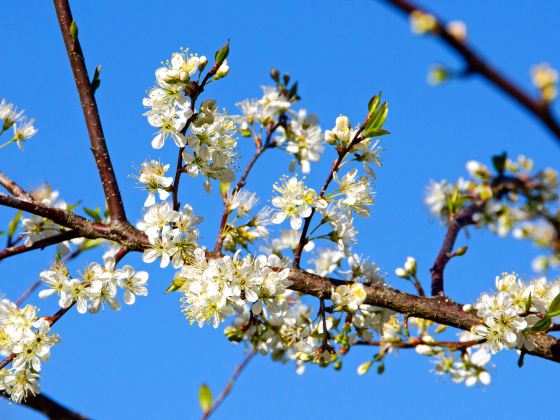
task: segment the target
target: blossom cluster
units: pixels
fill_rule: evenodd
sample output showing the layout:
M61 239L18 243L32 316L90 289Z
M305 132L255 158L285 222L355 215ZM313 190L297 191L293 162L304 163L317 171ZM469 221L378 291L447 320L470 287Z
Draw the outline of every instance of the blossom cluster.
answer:
M87 312L96 313L107 303L112 310L119 310L121 306L117 296L118 289L123 290L123 302L129 305L134 304L137 296L147 296L148 292L147 287L148 273L144 271L135 271L133 267L126 265L120 269L116 268L115 258L110 251L104 257L104 265L94 262L86 267L79 277L71 276L65 264L57 260L50 269L40 272L40 278L47 288L39 292L39 297L44 298L57 295L60 308L68 308L75 304L78 312L82 314Z
M233 119L218 110L214 100L204 101L195 114L194 100L198 95L199 84L192 78L197 74L201 75L208 62L207 57L190 54L186 50L172 54L172 59L156 70L156 86L151 89L142 104L149 109L145 114L150 125L156 128L157 132L151 142L153 149L162 149L167 138L171 137L176 145L183 150L182 157L185 164L183 171L194 177L200 174L206 178L205 189L210 190L210 178L226 182L230 182L233 176L234 150L236 143L234 136L236 132ZM217 69L212 69L213 81L223 77L230 71L225 59ZM191 129L189 136L185 136L188 128ZM161 168L151 168L154 173Z
M311 163L319 161L324 150L324 137L316 116L308 113L306 109L295 109L294 104L300 99L297 93L297 82L289 86L290 76L285 74L281 81L277 70L272 70L271 75L277 86L263 86L263 96L259 99L247 99L237 104L242 113L237 118L239 132L246 137L253 137L258 147L282 148L289 154L295 156L290 165L290 171L294 171L296 163L300 166L302 173L306 174L311 171ZM263 146L262 138L266 139Z
M539 256L532 265L538 271L543 271L551 266L558 266L559 232L553 221L558 211L556 204L559 184L558 173L549 167L535 172L533 161L523 156L514 161L504 156L496 156L493 161L496 174L492 174L492 170L480 162L470 160L467 164L467 170L470 175L470 179L461 178L454 184L444 180L437 182L432 181L428 188L425 200L431 212L445 223L449 221L451 214L457 214L469 205L476 205L477 209L472 216L475 227L486 227L502 237L512 233L516 239L529 239L540 248L549 248L553 254L549 256Z
M531 350L535 347L531 337L531 333L538 332L539 328L535 331L535 326L542 318L538 315L549 312L549 308L555 297L560 294L560 281L549 282L544 278L538 278L526 283L515 274L504 273L496 278L496 285L497 293L493 294L483 293L473 308L467 307L466 311L472 311L485 322L481 325L474 327L472 332L477 336L484 338L491 352L495 353L503 349L511 349L515 348Z
M51 347L59 343L60 339L56 334L50 334L50 320L37 316L38 308L32 305L27 305L21 309L9 299L1 299L0 304L0 351L5 356L12 354L14 356L11 366L0 370L0 389L8 394L11 400L19 403L30 393L34 395L39 393L39 378L43 362L49 360Z
M142 222L138 223L137 227L146 234L150 243L150 247L145 250L142 258L145 263L151 263L160 258L160 267L164 268L168 266L171 261L174 268L180 268L188 261L193 251L197 246L197 242L199 235L199 231L197 225L202 221L201 217L194 215L192 208L189 204L185 204L180 212L173 210L169 202L167 201L149 207L145 214Z
M238 252L233 256L226 255L220 258L207 259L205 249L199 248L193 252L193 259L189 264L184 266L177 275L175 281L181 284L180 289L184 294L182 299L186 316L193 322L197 322L201 327L204 323L211 322L216 329L227 317L236 313L246 316L255 316L267 312L276 313L278 297L284 294L287 288L291 283L288 279L289 269L283 268L281 260L274 255L267 257L263 255L255 257L248 255L241 257Z
M34 127L35 119L28 119L24 111L18 111L16 106L11 103L7 103L4 98L0 103L0 120L2 120L2 124L0 127L0 135L1 135L12 127L13 131L13 135L11 139L4 143L0 144L0 148L6 147L10 144L15 142L20 150L23 150L23 143L36 135L39 131Z
M249 246L257 241L268 237L270 232L268 226L272 224L271 217L273 210L272 208L265 206L256 214L249 218L250 214L259 200L256 196L256 194L242 188L229 193L225 198L224 205L227 209L228 215L234 214L233 220L228 220L223 230L223 246L226 251L234 252L240 248L248 250Z

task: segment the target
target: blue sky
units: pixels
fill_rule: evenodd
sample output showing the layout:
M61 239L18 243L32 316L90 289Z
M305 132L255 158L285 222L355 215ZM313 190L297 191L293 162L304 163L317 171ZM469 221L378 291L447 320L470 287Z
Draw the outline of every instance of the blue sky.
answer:
M434 40L412 36L403 17L375 0L308 0L215 2L165 1L121 2L101 0L94 2L74 2L73 10L90 70L102 63L102 84L97 97L109 147L130 217L137 221L145 197L129 176L148 157L174 161L176 150L169 144L160 152L150 148L152 130L142 116L141 98L153 82L153 70L181 46L209 56L231 37L230 75L205 93L233 113L237 100L260 95L259 85L269 83L268 70L275 65L299 81L303 107L318 115L326 130L342 112L356 122L363 118L369 97L381 89L391 108L386 126L393 134L384 138L384 165L378 172L376 202L371 219L357 226L362 233L359 250L381 265L395 287L407 288L392 273L408 255L416 256L424 285L445 231L429 215L421 202L428 180L464 176L464 163L472 158L488 163L492 155L506 150L512 157L522 153L535 159L537 167L557 166L560 150L546 130L511 101L477 78L434 88L426 84L426 71L433 62L459 66L457 58ZM54 328L63 339L44 368L43 392L95 419L196 418L199 414L196 390L205 381L217 393L243 356L242 349L228 344L220 330L191 328L180 313L177 295L162 295L173 273L150 267L150 296L116 313L108 311L96 316L69 314ZM494 358L493 383L487 388L468 389L433 375L428 359L409 352L388 359L385 375L356 376L356 365L371 357L372 350L358 349L348 359L342 372L310 367L303 376L297 376L292 365L279 365L259 356L248 368L214 418L220 419L380 417L432 419L485 417L518 419L535 414L533 402L555 384L553 364L527 357L524 369L517 368L515 353L503 353ZM77 96L52 4L38 1L5 3L0 73L0 96L19 105L36 118L40 134L29 142L23 155L15 147L1 150L0 168L29 189L47 179L69 203L79 200L89 207L102 206L103 200ZM525 88L530 89L529 66L544 61L560 67L560 51L551 47L560 33L556 20L560 6L551 2L536 8L532 2L450 2L424 1L447 19L462 19L468 24L468 39ZM484 290L492 290L495 275L508 270L530 275L530 262L536 252L529 243L495 237L487 231L472 231L469 239L462 235L457 245L469 245L468 255L449 264L446 292L461 302L473 301ZM52 250L17 257L1 263L0 289L13 300L36 279L39 271L51 264ZM216 234L219 199L203 194L200 181L188 181L182 195L206 219L201 232L209 244ZM247 185L264 199L269 196L272 182L287 170L289 157L273 150L267 163L259 162ZM36 419L38 414L0 401L0 417L8 419ZM308 179L318 188L330 162L327 157ZM40 301L43 314L54 312L56 301ZM97 256L93 254L71 266L78 270ZM138 255L125 260L136 267L143 266ZM241 145L242 160L250 153L250 145ZM0 210L4 221L12 212Z

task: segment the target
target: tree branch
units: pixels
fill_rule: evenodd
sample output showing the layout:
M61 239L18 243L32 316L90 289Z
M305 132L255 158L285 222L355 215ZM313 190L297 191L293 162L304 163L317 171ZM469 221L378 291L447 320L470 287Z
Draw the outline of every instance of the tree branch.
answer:
M8 247L0 251L0 260L19 254L38 249L42 250L47 247L56 244L69 240L80 237L79 233L72 230L68 230L56 235L43 239L34 242L31 246L21 245L14 246Z
M434 33L437 36L449 47L461 56L467 67L467 72L473 74L478 74L487 80L487 81L505 94L513 99L544 124L554 136L560 143L560 125L556 118L552 114L551 110L547 103L536 99L525 92L503 74L496 70L493 65L486 61L473 49L464 41L456 39L447 29L444 22L436 16L436 27ZM417 10L427 13L424 9L407 0L381 0L397 9L407 15Z
M385 285L364 286L367 296L364 303L393 310L406 316L425 319L464 330L470 331L472 327L478 325L482 322L478 317L464 312L461 305L444 296L428 297L423 297L401 292ZM330 298L333 287L348 283L344 281L321 277L299 269L291 268L289 278L293 282L289 289L321 298ZM535 348L527 353L546 359L560 363L560 341L554 337L543 334L531 334L535 344Z
M227 397L230 393L236 381L245 368L256 354L257 353L253 351L246 356L246 358L235 369L226 386L219 395L208 410L203 413L201 420L207 420L223 402Z
M50 419L63 420L85 420L89 419L65 407L41 393L39 394L30 396L23 400L20 404L26 406L43 414ZM2 391L2 396L9 399L9 395Z
M473 217L481 208L484 204L474 203L462 211L455 217L451 217L448 225L446 234L440 250L435 260L434 265L430 268L431 278L431 292L432 296L444 295L444 271L453 254L452 254L454 245L461 229L466 226L474 223Z
M76 25L72 16L68 0L54 0L54 5L73 73L90 139L91 147L100 177L112 221L128 224L120 192L107 147L93 89L91 85L77 33L77 26L75 33L71 34L71 24Z
M273 133L281 126L286 124L286 118L284 114L279 117L279 120L276 124L267 126L267 136L264 145L260 145L260 141L254 141L257 146L254 154L244 170L239 180L231 194L232 196L245 186L248 177L253 167L262 154L268 149L274 147L273 143L271 141ZM219 229L217 238L214 249L214 252L219 253L222 249L222 245L224 238L224 231L230 212L227 201L224 200L224 208Z
M11 207L44 217L64 227L68 228L77 232L78 236L90 239L100 238L107 239L128 247L132 250L142 249L148 242L147 237L142 233L128 224L118 225L108 225L88 220L71 212L56 208L46 206L42 204L23 200L0 193L0 205Z
M4 173L0 171L0 185L4 187L8 192L17 197L29 201L34 201L31 195L17 184Z
M443 342L431 341L425 341L421 338L412 338L407 342L376 341L358 341L353 344L354 345L380 346L389 345L395 348L402 348L407 349L416 347L422 345L433 347L444 347L455 350L462 350L474 346L482 344L485 340L473 340L461 342L462 341L447 341Z

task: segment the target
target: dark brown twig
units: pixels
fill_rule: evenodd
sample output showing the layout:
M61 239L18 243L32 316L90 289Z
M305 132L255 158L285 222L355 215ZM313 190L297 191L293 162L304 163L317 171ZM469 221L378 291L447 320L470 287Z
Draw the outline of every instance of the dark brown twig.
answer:
M285 125L285 117L280 115L279 120L276 124L267 126L267 136L264 145L257 145L260 143L256 141L257 147L254 154L244 170L238 182L231 193L232 196L244 187L247 181L247 179L253 167L262 154L268 149L274 147L274 146L271 140L273 134L281 125ZM224 232L230 212L227 201L224 197L224 208L219 229L217 238L214 249L214 252L219 253L222 249L222 244L226 233Z
M491 84L508 96L512 98L545 125L558 141L560 141L560 124L552 114L551 110L547 103L534 98L525 92L503 74L494 68L494 66L484 59L472 48L464 41L456 38L447 30L444 21L436 17L436 27L434 33L437 36L449 47L461 56L467 67L466 74L478 74L484 78ZM423 8L407 0L381 0L408 15L417 10L427 13Z
M442 245L433 265L430 270L431 276L431 288L432 296L444 295L444 271L448 262L449 262L453 255L452 251L460 231L464 227L474 223L473 217L481 208L484 204L474 203L469 206L454 216L451 216L447 227L447 231Z
M331 169L320 191L319 198L323 198L330 183L334 177L334 173L338 171L343 160L351 149L363 139L360 136L365 126L365 121L356 133L351 141L346 148L338 152L337 158L333 161ZM294 254L293 268L299 268L300 264L301 255L308 240L307 233L314 215L316 211L314 206L310 215L305 219L303 227L298 246Z
M73 35L71 29L72 24L77 28L72 15L68 0L54 0L54 5L74 77L90 139L91 147L100 177L112 221L128 224L120 192L106 143L94 93L90 81L80 43L77 34L77 29Z

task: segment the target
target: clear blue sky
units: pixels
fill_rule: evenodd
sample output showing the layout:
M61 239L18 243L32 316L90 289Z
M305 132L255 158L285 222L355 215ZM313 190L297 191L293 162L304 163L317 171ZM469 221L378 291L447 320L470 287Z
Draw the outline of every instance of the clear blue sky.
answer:
M258 96L272 66L291 73L300 83L303 106L319 115L323 128L331 128L337 115L344 112L355 122L363 117L369 97L380 88L391 104L387 127L394 134L384 138L384 166L378 173L376 202L371 220L360 224L360 250L381 265L395 287L404 287L392 273L410 254L417 258L424 283L445 231L430 218L421 200L428 180L464 176L464 163L473 158L487 163L492 155L505 150L513 156L523 153L535 159L537 166L558 166L560 150L548 133L519 107L477 78L436 88L426 86L426 71L432 63L460 64L455 57L433 39L411 36L406 19L374 0L246 1L158 1L124 2L102 0L72 2L89 68L103 64L102 84L97 96L105 131L129 214L137 220L145 196L129 177L146 157L174 160L174 146L156 152L149 147L152 131L142 116L141 98L153 81L153 70L181 45L209 56L231 37L230 76L206 92L233 113L237 100ZM199 415L197 389L205 381L216 392L223 387L234 366L243 358L242 349L231 346L218 329L190 327L179 312L178 297L162 294L173 272L150 267L150 296L117 313L108 310L97 316L69 314L54 328L63 337L43 371L43 392L95 419L195 418ZM470 419L474 416L520 419L535 415L535 402L556 385L556 365L527 357L524 369L517 368L515 353L503 353L494 358L493 383L487 389L469 389L433 375L427 358L406 352L388 359L385 375L356 376L356 365L372 356L369 349L353 350L341 373L312 367L299 377L291 365L282 366L258 356L236 384L233 394L215 415L215 419L301 419L369 418ZM0 168L29 189L47 179L68 202L80 200L89 207L102 205L103 199L70 69L51 2L9 2L3 4L0 94L35 116L41 133L27 144L23 155L14 146L0 154ZM560 6L551 1L536 7L533 1L510 2L424 1L446 18L466 20L470 40L525 88L530 88L529 67L544 60L560 68L560 51L554 47L560 34L557 20ZM446 290L452 298L465 302L474 300L482 290L492 290L495 276L505 270L528 274L535 251L529 243L496 238L488 232L474 231L469 239L462 235L458 245L470 245L467 256L450 264ZM39 271L51 263L52 250L13 258L0 264L0 289L13 300L36 279ZM217 228L218 199L205 196L198 181L188 181L184 196L206 220L201 231L210 244ZM267 164L259 163L247 186L267 199L273 181L286 169L290 158L274 151ZM0 402L0 417L8 419L36 419L36 413ZM325 177L328 159L310 177L311 184ZM55 311L56 301L41 301L44 315ZM143 266L138 255L126 257L136 267ZM81 269L93 254L72 267ZM243 146L240 151L245 159L250 149ZM1 210L2 221L12 213Z

